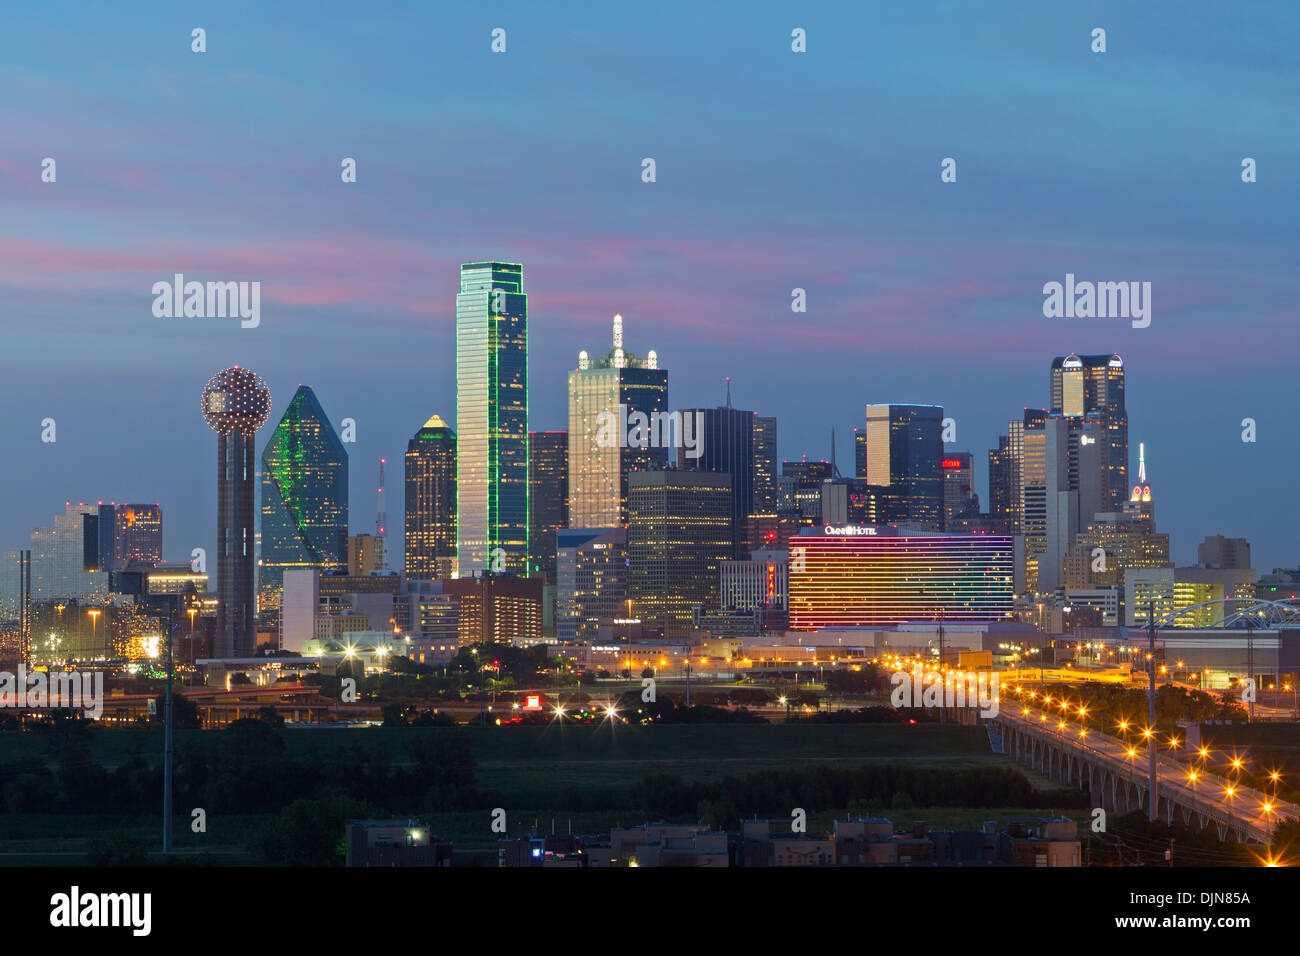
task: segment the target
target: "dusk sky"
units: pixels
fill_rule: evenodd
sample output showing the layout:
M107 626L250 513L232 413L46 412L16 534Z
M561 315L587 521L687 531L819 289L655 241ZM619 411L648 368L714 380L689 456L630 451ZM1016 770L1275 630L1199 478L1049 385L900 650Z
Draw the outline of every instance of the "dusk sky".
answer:
M566 376L581 349L603 355L618 311L631 352L658 351L673 407L720 404L730 375L734 405L778 417L781 456L828 457L834 427L841 471L853 473L852 432L869 402L941 403L958 424L954 450L975 454L977 491L987 511L987 451L1024 407L1047 406L1050 361L1057 354L1119 352L1127 366L1132 470L1144 441L1160 530L1171 532L1174 563L1189 565L1206 534L1249 538L1257 570L1295 565L1297 290L1300 285L1298 112L1300 7L1284 3L753 3L724 10L698 3L311 4L239 4L8 5L0 17L0 324L0 448L0 548L19 548L69 500L160 502L169 561L215 545L216 438L200 416L200 392L214 372L238 363L266 378L274 400L258 453L299 382L312 385L332 422L355 418L358 442L350 446L352 532L374 531L377 460L386 455L394 565L400 567L403 456L408 438L435 410L455 426L454 309L460 263L488 258L522 263L529 300L531 428L566 428ZM155 318L151 286L180 272L197 281L261 281L261 326L241 329L238 319ZM1044 318L1042 286L1069 273L1084 281L1150 281L1153 313L1147 329L1120 318ZM357 159L357 183L340 182L342 158ZM942 158L957 159L957 182L940 182ZM207 53L191 53L192 28L207 30ZM807 313L790 312L794 287L807 289ZM57 442L41 443L42 419L57 420ZM793 28L807 30L807 53L791 52ZM1092 28L1106 29L1107 52L1091 52ZM1242 158L1256 160L1258 182L1242 183ZM641 182L642 158L655 158L657 182ZM41 182L43 158L57 160L57 182ZM1257 421L1258 442L1242 442L1242 419ZM506 29L506 53L490 51L494 27Z

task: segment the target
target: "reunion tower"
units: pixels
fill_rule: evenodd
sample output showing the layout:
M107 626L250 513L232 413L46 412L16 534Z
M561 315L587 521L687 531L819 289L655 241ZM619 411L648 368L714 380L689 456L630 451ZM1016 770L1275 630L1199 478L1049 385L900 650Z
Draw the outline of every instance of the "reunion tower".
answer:
M252 656L256 648L254 613L255 588L254 493L256 476L253 441L257 429L266 422L270 408L270 392L265 382L255 372L235 366L218 373L209 381L202 394L202 409L205 420L218 434L218 605L213 657L223 658Z

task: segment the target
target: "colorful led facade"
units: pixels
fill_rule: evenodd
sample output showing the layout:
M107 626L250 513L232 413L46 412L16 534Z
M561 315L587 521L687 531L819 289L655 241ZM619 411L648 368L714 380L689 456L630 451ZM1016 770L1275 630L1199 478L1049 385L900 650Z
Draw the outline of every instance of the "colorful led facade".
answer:
M252 371L236 366L216 374L202 392L202 411L206 422L218 433L218 601L213 657L251 656L256 646L254 577L256 548L254 539L255 475L253 437L269 415L271 395L264 381Z
M263 619L277 620L285 570L314 568L324 573L347 570L348 498L348 455L311 388L300 385L262 452L259 599L259 614Z
M528 360L527 299L522 287L522 265L499 262L476 262L462 265L460 290L456 302L457 425L457 555L459 576L466 577L488 573L526 574L528 553Z
M862 627L889 627L909 621L970 622L1012 620L1014 597L1014 555L1012 535L949 535L904 531L886 526L849 525L814 528L790 541L789 602L791 629L809 631L825 628Z

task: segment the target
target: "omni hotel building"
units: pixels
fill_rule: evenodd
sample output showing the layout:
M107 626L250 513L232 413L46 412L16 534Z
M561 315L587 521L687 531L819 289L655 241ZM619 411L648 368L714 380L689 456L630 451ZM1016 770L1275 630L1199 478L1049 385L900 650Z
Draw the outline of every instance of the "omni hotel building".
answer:
M892 525L815 525L789 541L789 629L811 631L827 628L888 627L907 622L994 622L1014 620L1014 539L1011 535L934 533Z

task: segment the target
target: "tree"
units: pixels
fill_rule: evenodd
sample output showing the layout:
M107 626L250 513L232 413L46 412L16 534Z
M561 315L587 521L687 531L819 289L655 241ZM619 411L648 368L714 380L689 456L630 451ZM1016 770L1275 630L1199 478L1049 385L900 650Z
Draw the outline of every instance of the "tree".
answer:
M267 724L273 727L283 727L285 723L285 719L273 705L265 705L257 709L257 718Z

